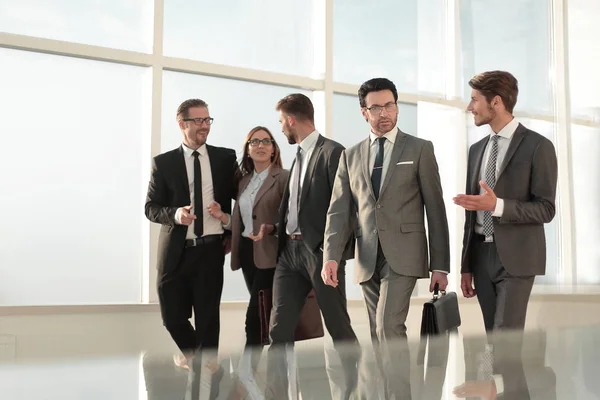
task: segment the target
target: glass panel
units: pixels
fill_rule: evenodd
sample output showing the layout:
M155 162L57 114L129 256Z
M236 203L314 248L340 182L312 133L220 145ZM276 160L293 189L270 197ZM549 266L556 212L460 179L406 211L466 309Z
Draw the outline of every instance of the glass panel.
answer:
M0 123L0 172L0 186L5 196L0 196L0 210L12 210L3 214L3 234L0 243L0 305L33 305L119 303L138 303L141 298L143 204L147 181L142 178L143 163L147 156L145 142L149 140L149 131L145 130L150 117L145 96L150 71L144 68L0 48L0 86L3 94L0 98L0 109L4 111Z
M417 44L418 7L416 0L404 1L385 0L371 3L359 0L334 0L333 77L335 81L355 84L359 84L371 78L382 76L393 80L400 92L418 92L418 59Z
M150 0L137 0L121 1L117 0L87 1L57 0L50 1L42 0L0 0L0 31L11 33L86 44L148 53L152 52L153 38L154 2Z
M464 100L469 101L471 90L467 83L475 74L489 70L505 70L511 72L519 82L519 99L516 109L521 111L551 114L553 110L552 87L550 78L551 68L551 46L550 3L546 0L509 0L501 2L490 0L463 0L461 4L461 18L462 72L464 83ZM502 21L502 26L489 22L493 21Z
M596 89L600 87L600 76L598 72L600 68L600 42L598 38L600 34L600 2L596 0L568 0L568 24L569 30L568 34L569 40L568 46L572 115L576 117L592 118L600 122L600 92Z
M577 284L600 284L600 247L598 243L600 236L600 210L597 199L600 192L600 129L576 125L572 125L572 134L571 138L572 150L572 177L575 237L576 268L577 274Z
M256 1L236 0L225 2L218 2L203 0L191 2L183 0L165 0L164 39L164 49L165 55L241 67L305 76L311 76L313 69L314 50L313 27L313 0L299 2L275 0L262 0Z

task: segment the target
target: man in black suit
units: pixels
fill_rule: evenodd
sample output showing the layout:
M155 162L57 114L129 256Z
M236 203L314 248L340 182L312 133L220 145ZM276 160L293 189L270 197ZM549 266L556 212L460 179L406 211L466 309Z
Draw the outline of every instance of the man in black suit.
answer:
M219 343L220 323L219 309L223 283L223 267L229 241L224 235L231 210L231 201L236 195L236 155L234 150L207 145L206 141L213 120L210 116L207 104L201 99L192 99L182 102L177 111L177 122L183 134L183 145L173 150L154 157L145 208L145 214L150 221L161 224L158 246L158 292L163 323L185 356L179 365L189 367L195 351L202 350L216 351ZM216 201L224 214L221 220L211 217L208 209ZM195 330L189 322L193 309L195 318ZM213 363L208 367L215 371L217 366Z
M338 287L326 286L320 276L323 256L322 249L327 212L339 159L344 147L336 142L321 136L314 126L314 108L309 98L301 94L292 94L279 101L276 108L279 112L282 129L290 144L298 144L298 151L290 172L290 177L281 203L279 224L277 228L278 240L278 261L273 282L273 307L271 315L270 330L271 345L268 358L268 379L267 398L280 400L287 397L287 371L284 351L285 345L294 342L294 332L307 295L314 289L328 331L333 339L344 368L346 399L356 386L359 351L356 336L351 326L346 304L344 261L340 264ZM347 251L343 260L351 258L351 251Z

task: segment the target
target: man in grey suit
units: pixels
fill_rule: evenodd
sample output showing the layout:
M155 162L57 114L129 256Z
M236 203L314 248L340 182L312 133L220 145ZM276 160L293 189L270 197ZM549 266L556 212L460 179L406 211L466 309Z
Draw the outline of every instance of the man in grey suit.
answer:
M505 71L490 71L475 76L469 83L472 89L471 100L467 109L473 114L475 126L490 125L492 132L469 149L466 193L453 198L456 204L466 209L462 258L462 278L461 287L465 297L477 296L482 310L486 332L501 329L524 330L527 307L535 276L545 274L546 250L544 224L550 222L555 214L555 199L557 183L557 159L552 141L516 122L512 114L518 96L518 83L514 76Z
M271 346L268 353L268 381L266 398L279 400L287 397L287 371L284 351L285 345L294 343L294 332L307 296L313 288L327 329L340 356L344 370L345 386L344 400L350 398L357 384L357 366L360 354L357 338L352 328L347 310L344 276L342 272L340 286L335 288L326 286L320 278L325 221L339 159L344 147L336 142L321 136L314 126L314 110L311 100L303 94L292 94L280 100L277 105L282 130L290 144L297 144L297 153L281 203L280 218L277 228L278 240L278 259L273 282L273 305L270 324ZM340 258L342 271L346 258L351 257L351 251L346 251ZM352 244L347 238L346 245ZM273 226L264 228L271 230Z
M411 295L418 278L428 278L432 270L430 291L437 282L442 290L447 288L447 274L450 268L449 241L448 227L439 174L432 143L402 132L396 126L398 114L396 86L386 78L376 78L363 83L358 92L362 115L371 127L368 139L346 150L341 156L328 212L325 236L322 278L326 284L336 287L339 283L338 267L347 241L356 226L356 249L355 280L361 284L368 311L372 339L388 396L405 399L410 398L410 384L399 370L409 368L408 352L392 350L394 340L403 349L406 338L406 321ZM429 237L429 249L424 220L425 209L427 214ZM385 373L392 375L387 379Z

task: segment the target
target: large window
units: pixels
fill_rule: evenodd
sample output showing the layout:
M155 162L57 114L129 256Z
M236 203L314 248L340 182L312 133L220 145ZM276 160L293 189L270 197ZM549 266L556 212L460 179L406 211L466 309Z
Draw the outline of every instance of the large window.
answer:
M513 72L519 81L520 93L515 111L521 123L551 139L557 148L560 172L556 218L545 226L548 247L546 276L535 280L547 287L572 281L583 284L600 284L600 276L594 268L599 258L594 245L600 237L592 222L598 218L593 200L598 168L591 160L597 159L600 117L598 37L599 3L595 0L505 0L420 0L368 2L355 0L265 0L221 2L171 0L87 1L0 0L0 160L1 210L6 210L0 242L0 305L126 303L157 300L154 282L158 226L145 220L143 210L151 157L182 144L174 113L180 102L191 97L206 100L215 119L208 143L235 149L240 157L243 138L252 127L261 124L272 130L281 147L285 167L289 169L295 150L282 135L274 106L281 97L293 92L304 92L314 100L317 125L322 134L350 147L367 137L369 128L361 115L356 94L360 83L374 77L387 77L396 83L400 97L398 125L403 131L434 142L450 224L453 271L458 271L464 212L453 205L450 197L464 190L468 146L486 134L472 126L472 118L463 112L471 91L466 82L478 72L501 69ZM248 297L241 275L229 273L229 258L223 300L244 300ZM350 298L362 297L350 274L347 287ZM458 283L458 274L451 276L451 285ZM558 74L568 70L568 80Z
M147 183L144 179L147 172L142 170L148 136L149 115L144 96L147 71L143 68L14 50L0 49L0 85L2 92L0 99L0 137L2 153L0 160L0 186L3 194L0 198L0 208L3 212L0 246L0 305L74 304L83 303L130 303L140 301L142 254L143 192Z

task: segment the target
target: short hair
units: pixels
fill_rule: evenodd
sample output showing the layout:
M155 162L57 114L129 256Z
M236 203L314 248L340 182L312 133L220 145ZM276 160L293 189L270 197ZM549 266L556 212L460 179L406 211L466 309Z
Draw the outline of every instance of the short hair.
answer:
M176 116L177 120L184 119L189 117L189 112L190 108L199 107L203 107L208 109L208 104L204 101L200 99L189 99L181 103L177 110Z
M386 90L390 90L393 95L395 103L398 101L398 93L396 87L392 81L386 78L373 78L363 83L360 87L358 91L359 102L361 107L366 107L366 97L369 93L381 91Z
M249 157L249 141L255 133L261 130L265 131L271 139L274 150L274 153L271 159L271 164L275 165L281 168L283 168L279 147L274 137L268 128L261 126L256 126L249 132L245 140L243 148L242 159L240 163L240 172L244 175L253 172L254 168L254 164L253 160Z
M299 93L294 93L283 98L277 103L276 108L277 111L281 111L286 114L293 116L298 119L308 121L314 124L314 108L310 98L303 94Z
M518 92L518 80L509 72L495 70L497 71L489 71L481 73L473 77L469 82L469 86L474 89L479 91L486 99L489 104L495 96L499 96L508 112L512 113L517 102Z

